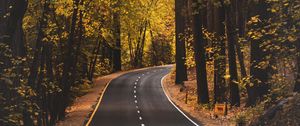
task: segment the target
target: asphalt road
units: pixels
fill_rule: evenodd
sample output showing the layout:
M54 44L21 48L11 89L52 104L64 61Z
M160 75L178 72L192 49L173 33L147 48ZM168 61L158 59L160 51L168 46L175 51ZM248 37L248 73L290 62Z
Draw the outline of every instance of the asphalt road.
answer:
M161 85L161 81L164 76L170 72L171 66L165 66L163 67L159 67L151 68L144 70L133 72L128 73L117 78L112 80L110 84L106 90L102 100L99 107L94 116L89 126L195 126L196 124L190 119L176 108L169 100L165 94L163 90Z

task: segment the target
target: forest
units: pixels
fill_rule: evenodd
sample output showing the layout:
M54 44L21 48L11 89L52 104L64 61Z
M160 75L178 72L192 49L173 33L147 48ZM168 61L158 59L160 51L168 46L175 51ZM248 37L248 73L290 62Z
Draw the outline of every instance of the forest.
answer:
M196 97L194 105L211 112L215 104L226 104L231 109L237 109L239 114L234 115L237 120L249 123L269 108L295 93L300 93L300 39L300 1L296 0L132 0L128 1L124 0L0 0L0 125L7 126L19 125L30 126L52 126L66 117L68 107L72 105L75 99L88 93L89 89L93 88L95 78L111 74L116 72L169 64L174 64L171 74L172 84L180 86L180 90L188 89L195 90L191 95ZM192 88L186 85L186 81L192 81ZM253 111L260 109L256 114Z

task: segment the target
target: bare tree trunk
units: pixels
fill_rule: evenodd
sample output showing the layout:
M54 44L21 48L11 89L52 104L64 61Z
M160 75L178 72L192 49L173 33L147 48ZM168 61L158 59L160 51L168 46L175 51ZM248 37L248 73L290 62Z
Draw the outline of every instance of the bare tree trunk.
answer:
M59 115L59 119L63 119L65 116L65 110L70 102L70 97L69 95L72 84L70 81L73 75L70 74L75 67L73 64L74 60L74 45L75 29L77 20L78 8L79 4L79 0L74 0L74 7L72 17L71 27L68 39L67 46L67 51L65 55L63 69L62 82L61 80L62 86L61 100Z
M228 44L228 54L229 64L230 82L229 86L230 88L230 101L232 106L240 106L240 99L238 83L237 63L236 62L236 53L235 48L237 41L236 21L236 1L234 0L232 0L230 5L227 6L225 12L226 10L226 29Z
M113 55L113 71L116 72L121 70L122 61L121 60L121 29L120 12L120 4L121 6L120 0L117 0L117 1L113 7L117 11L113 13L113 21L114 27L113 29L115 41L115 47Z
M183 36L184 38L185 26L185 18L183 14L184 8L185 10L184 6L186 2L185 2L182 0L175 0L175 7L176 33L176 59L175 57L176 63L176 76L175 83L178 84L183 84L183 81L187 80L187 69L185 64L186 60L185 43Z
M196 67L197 89L198 99L198 103L204 104L209 103L208 87L207 76L206 65L205 46L202 30L202 19L201 12L199 8L199 6L198 0L193 0L194 5L198 5L193 7L194 12L198 12L197 13L193 15L193 32L194 44L194 48Z
M215 42L213 46L216 48L215 54L214 69L214 102L217 103L221 103L225 102L226 96L225 98L226 86L226 82L224 77L226 74L226 53L225 38L224 40L225 34L225 24L224 26L225 18L225 10L224 6L219 6L221 7L214 7L214 21L215 19L214 28L215 33L216 31L217 42Z

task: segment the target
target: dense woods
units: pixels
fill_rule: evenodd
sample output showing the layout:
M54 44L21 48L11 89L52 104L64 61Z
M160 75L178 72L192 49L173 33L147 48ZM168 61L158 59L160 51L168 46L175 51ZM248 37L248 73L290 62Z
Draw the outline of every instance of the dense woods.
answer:
M194 45L191 50L187 47L187 53L183 49L177 50L176 61L176 79L175 83L185 84L178 80L182 80L182 71L186 69L182 64L186 64L188 73L194 73L191 71L196 70L195 76L197 103L201 105L218 104L226 103L232 107L248 107L244 113L251 109L255 109L262 105L266 109L286 97L294 91L299 91L298 85L299 81L299 47L299 42L298 38L299 34L299 2L291 0L276 1L268 0L223 0L188 0L188 6L184 6L181 0L175 1L182 6L176 10L176 24L181 26L175 30L186 31L192 30L194 32L187 32L186 39L179 39L181 44L176 43L176 49L185 47L181 45ZM183 19L188 19L185 25L181 25ZM175 32L178 37L183 33ZM186 30L180 30L184 26ZM243 114L249 119L249 115ZM182 86L186 89L191 87ZM185 63L180 61L182 58ZM186 58L182 52L186 54Z
M174 83L184 87L189 75L194 74L196 87L197 105L213 105L217 103L225 103L234 108L244 107L250 110L262 104L266 108L286 97L292 92L300 92L300 42L299 38L300 18L300 2L296 0L163 0L47 0L37 1L28 0L0 0L0 121L0 125L52 126L66 117L66 110L73 102L76 97L83 95L93 86L93 78L124 70L176 63Z
M35 1L19 0L15 1L9 0L1 0L0 9L0 35L1 45L0 92L0 125L24 125L28 126L35 125L55 125L56 122L65 118L66 114L66 110L72 103L75 98L86 93L93 84L93 77L108 74L112 72L155 65L169 64L173 62L172 54L173 31L174 27L173 22L174 15L172 9L174 2L170 1L146 0L125 1L119 0L95 0L91 1L79 0L65 0L53 1L49 0Z

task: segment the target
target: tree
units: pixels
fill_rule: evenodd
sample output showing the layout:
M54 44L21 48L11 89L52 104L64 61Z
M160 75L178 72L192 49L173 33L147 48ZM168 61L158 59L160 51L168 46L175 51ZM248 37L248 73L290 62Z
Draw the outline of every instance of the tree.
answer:
M214 64L214 98L215 102L221 102L219 103L225 102L225 94L226 88L225 90L226 82L225 78L226 72L226 57L225 37L225 23L224 25L225 19L225 7L223 6L214 6L213 11L214 9L214 31L216 35L217 39L213 46L217 49L215 49Z
M113 71L116 72L121 70L121 66L122 62L121 57L121 26L120 15L121 9L120 11L121 7L120 9L121 0L116 0L113 6L114 11L113 14L113 32L115 43L115 47L113 55Z
M300 92L300 56L298 53L297 56L298 54L297 59L297 69L298 67L296 74L294 91L296 92ZM297 51L299 54L300 50L300 41L298 40L296 45L297 47Z
M251 106L255 105L259 99L261 99L264 95L268 93L269 87L268 83L269 77L268 71L269 66L262 66L261 63L266 62L264 59L267 55L267 53L262 50L266 47L262 46L263 43L263 39L267 39L265 35L263 38L258 39L254 38L251 42L251 60L250 75L252 78L251 80L252 86L248 86L248 100L247 104ZM254 29L263 28L266 24L270 16L267 9L269 8L269 6L267 2L263 0L259 0L256 4L255 8L252 10L255 10L255 15L259 15L259 17L260 21L255 24L252 28Z
M63 69L62 81L61 83L63 84L62 87L61 99L64 100L60 103L59 110L59 119L63 119L65 116L65 111L68 106L69 102L70 104L69 97L70 93L70 89L73 83L73 82L70 81L74 76L71 74L73 70L77 66L74 66L74 54L75 50L74 49L74 45L75 41L74 40L75 34L75 30L79 8L78 9L79 4L79 0L74 0L73 10L71 23L71 27L69 33L67 44L68 49L65 55Z
M176 73L176 78L175 83L178 84L183 84L183 81L187 80L187 69L185 63L186 54L185 49L185 42L183 36L184 38L185 26L185 18L183 14L184 10L184 7L186 4L187 3L182 0L176 0L175 3L175 11L176 35Z
M196 66L196 70L197 86L198 103L204 104L209 103L208 86L207 80L206 63L205 44L202 31L202 18L201 13L200 4L198 0L193 0L193 4L196 6L193 6L193 11L195 12L193 15L193 35L194 49Z
M228 45L228 51L229 69L230 81L229 85L230 89L230 101L232 106L239 106L240 104L240 100L238 82L237 64L236 61L236 44L238 40L237 41L236 20L236 2L235 0L231 0L231 1L230 5L225 5L226 7L226 29Z

